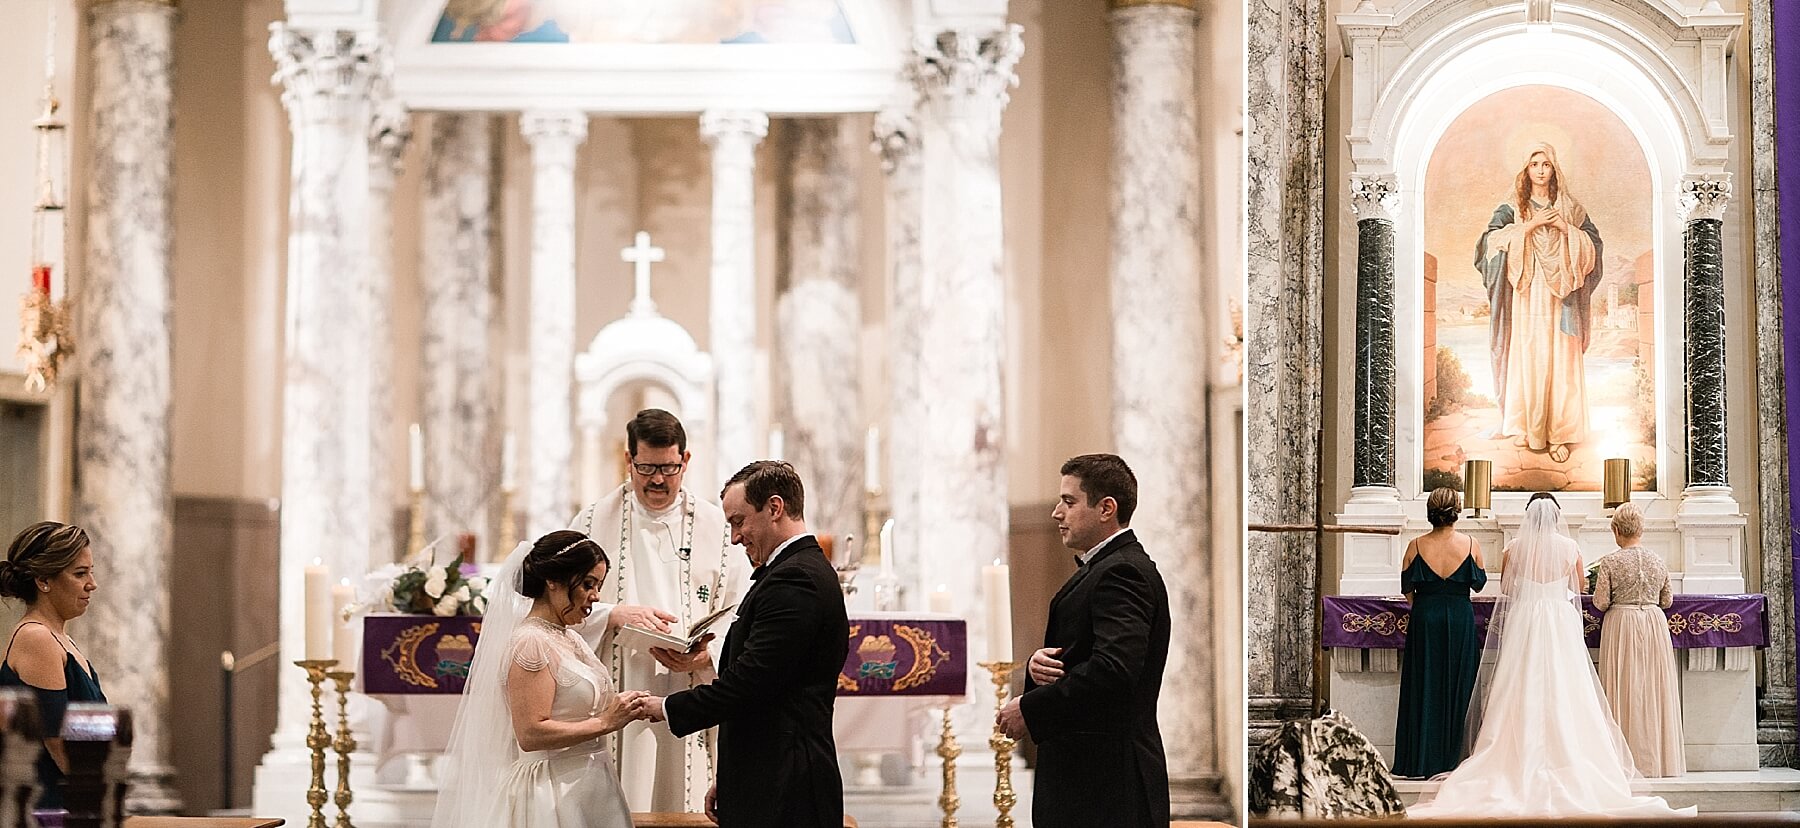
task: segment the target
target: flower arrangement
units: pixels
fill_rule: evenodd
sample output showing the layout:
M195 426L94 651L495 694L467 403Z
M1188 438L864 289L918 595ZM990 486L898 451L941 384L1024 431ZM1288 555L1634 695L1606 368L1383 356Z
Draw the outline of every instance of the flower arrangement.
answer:
M466 615L484 615L487 607L487 579L475 574L472 566L467 573L456 561L443 565L433 565L423 568L416 564L409 564L393 575L389 589L391 603L399 611L443 616Z
M1597 578L1600 562L1597 558L1596 560L1588 564L1585 569L1586 577L1586 588L1585 592L1590 595L1594 593L1597 583Z

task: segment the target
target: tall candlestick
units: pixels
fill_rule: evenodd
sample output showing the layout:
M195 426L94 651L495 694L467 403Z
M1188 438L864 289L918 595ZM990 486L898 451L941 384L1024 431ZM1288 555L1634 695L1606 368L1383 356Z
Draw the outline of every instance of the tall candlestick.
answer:
M501 488L506 491L514 491L516 484L516 443L514 431L508 430L503 437L502 472Z
M424 459L424 450L421 427L418 423L412 423L409 429L409 484L412 491L421 491L425 488Z
M331 600L329 570L316 558L313 564L304 568L304 654L307 661L323 661L332 658L331 631Z
M881 567L880 571L882 576L889 576L893 575L892 566L893 553L892 540L895 519L889 518L884 523L879 533L879 542L881 554Z
M353 622L349 617L351 608L355 601L354 591L347 577L331 588L332 656L340 669L354 672L358 638L353 631Z
M880 456L880 431L878 427L872 426L866 432L865 453L865 490L869 492L877 492L881 491Z
M928 601L928 608L930 612L937 614L949 614L953 613L952 598L947 589L946 585L940 584L930 595Z
M988 639L988 662L1008 662L1012 660L1012 641L1009 572L1007 565L998 561L983 568L982 577L985 598Z

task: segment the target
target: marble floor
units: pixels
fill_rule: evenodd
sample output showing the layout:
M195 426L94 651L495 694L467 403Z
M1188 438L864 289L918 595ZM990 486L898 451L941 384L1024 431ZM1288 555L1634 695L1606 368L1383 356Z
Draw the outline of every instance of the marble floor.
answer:
M1774 813L1800 810L1800 770L1785 768L1764 768L1756 771L1727 771L1695 772L1677 778L1645 780L1633 785L1634 791L1663 797L1674 807L1697 806L1701 813ZM1405 803L1412 804L1425 792L1435 790L1439 783L1419 780L1395 780L1396 787Z

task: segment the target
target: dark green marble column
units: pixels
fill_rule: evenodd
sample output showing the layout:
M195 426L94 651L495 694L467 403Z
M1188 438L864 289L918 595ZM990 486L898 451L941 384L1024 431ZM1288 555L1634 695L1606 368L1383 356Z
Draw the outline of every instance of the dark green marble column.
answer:
M1688 443L1687 486L1728 486L1725 423L1725 340L1722 214L1730 196L1729 178L1695 176L1683 181L1680 201L1686 223L1684 234L1684 280L1686 403Z
M1359 176L1352 179L1352 205L1358 216L1356 335L1353 486L1395 486L1395 400L1396 384L1394 319L1395 301L1395 236L1393 214L1398 205L1397 185L1393 176Z

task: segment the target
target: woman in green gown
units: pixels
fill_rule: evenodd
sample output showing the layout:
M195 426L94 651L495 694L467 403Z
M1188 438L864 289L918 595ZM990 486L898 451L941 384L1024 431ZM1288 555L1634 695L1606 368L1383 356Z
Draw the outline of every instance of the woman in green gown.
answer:
M1485 585L1487 578L1477 542L1454 528L1460 512L1460 496L1448 487L1435 489L1427 500L1427 517L1434 529L1409 543L1402 563L1401 588L1412 605L1402 666L1393 773L1405 777L1429 777L1452 770L1463 759L1465 720L1480 661L1480 644L1470 596Z

